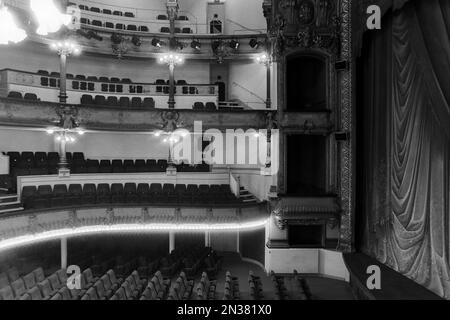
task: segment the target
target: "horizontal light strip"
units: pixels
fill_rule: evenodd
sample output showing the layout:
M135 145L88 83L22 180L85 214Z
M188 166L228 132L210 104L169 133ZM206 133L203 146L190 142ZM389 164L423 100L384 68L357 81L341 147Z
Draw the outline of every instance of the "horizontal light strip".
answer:
M142 233L164 231L195 231L226 232L252 230L261 228L265 226L269 220L268 218L250 222L236 223L210 224L171 224L167 223L145 224L127 224L107 225L89 226L74 228L69 228L50 231L8 239L0 241L0 251L1 251L45 241L78 236L110 233L131 232Z

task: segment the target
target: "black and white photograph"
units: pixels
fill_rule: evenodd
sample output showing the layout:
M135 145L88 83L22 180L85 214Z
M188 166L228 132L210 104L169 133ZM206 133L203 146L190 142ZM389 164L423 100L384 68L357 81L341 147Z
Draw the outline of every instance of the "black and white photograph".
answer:
M35 306L55 307L69 300L81 305L107 304L110 312L119 299L175 319L281 319L281 313L292 309L284 319L294 319L297 308L314 305L316 311L330 302L450 300L450 0L0 0L0 310L11 300L41 300Z

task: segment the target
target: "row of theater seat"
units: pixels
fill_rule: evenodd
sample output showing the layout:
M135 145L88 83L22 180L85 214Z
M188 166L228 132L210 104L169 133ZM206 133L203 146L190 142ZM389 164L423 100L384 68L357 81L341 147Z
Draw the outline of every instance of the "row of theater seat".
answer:
M7 97L11 99L22 99L30 101L38 101L40 100L36 94L32 93L25 93L23 96L21 92L14 91L10 91Z
M239 300L240 298L239 280L235 277L233 277L229 271L227 271L226 276L224 288L224 295L223 300Z
M263 287L260 277L255 276L253 272L251 271L250 270L248 280L250 291L250 295L253 301L254 300L264 300Z
M144 25L139 26L134 24L114 23L109 21L104 22L96 19L91 20L84 17L80 19L80 23L86 25L91 25L97 27L102 27L110 29L121 30L136 32L150 32L149 26ZM175 27L174 32L180 34L189 34L194 33L190 27L182 27L184 28ZM164 33L170 33L170 27L161 27L157 32Z
M121 97L119 98L115 96L111 96L107 97L101 95L97 95L94 97L90 95L82 95L80 102L83 105L109 106L117 107L119 106L125 108L136 108L155 109L155 102L153 98L149 97L143 99L139 97L134 97L130 99L129 97Z
M66 157L72 172L76 174L89 173L132 173L165 172L168 165L167 160L142 159L132 160L122 160L118 159L112 160L93 160L89 159L85 160L83 153L76 152L74 153L66 153ZM43 152L21 152L7 152L10 159L10 172L12 176L37 175L56 174L59 160L59 154L55 152L51 152L47 153ZM210 167L206 164L201 164L193 166L181 163L176 166L178 172L210 172Z
M27 186L22 189L22 200L23 204L26 209L40 209L82 205L133 204L160 204L201 205L210 205L214 204L223 205L235 205L242 202L231 193L229 185L196 185L150 184L152 185L141 183L137 187L135 183L126 183L125 185L118 183L108 184L102 183L97 186L94 184L72 184L68 187L65 185L56 185L52 188L50 185L32 186Z
M119 79L121 78L113 77L109 78L105 76L94 76L92 75L88 76L80 74L75 75L70 73L66 74L67 79L71 79L83 81L94 82L111 83L115 84L119 83L126 84L131 84L135 82L129 78L125 78ZM38 74L45 77L56 78L60 77L60 72L50 72L46 70L41 69L37 71L37 75ZM157 85L162 85L169 84L169 80L158 79L153 83ZM181 79L174 82L178 85L184 85L188 84L186 80Z
M90 7L86 5L79 5L80 10L89 11L96 13L101 13L107 15L122 16L130 18L135 18L135 14L132 12L125 12L118 10L113 10L106 8L100 9L102 8L96 7ZM160 14L156 16L157 21L158 20L168 20L168 16L163 14ZM187 16L183 15L179 15L178 17L177 15L177 20L184 21L188 21L189 19Z

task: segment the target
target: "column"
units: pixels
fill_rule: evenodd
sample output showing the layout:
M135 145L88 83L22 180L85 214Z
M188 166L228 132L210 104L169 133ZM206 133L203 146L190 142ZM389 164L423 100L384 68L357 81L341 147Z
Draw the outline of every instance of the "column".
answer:
M61 104L65 104L67 101L67 95L66 84L67 74L66 76L67 70L67 56L63 51L60 55L60 91L59 100Z
M68 169L68 165L66 157L66 142L67 144L66 137L67 139L65 130L60 133L59 148L59 156L60 158L58 166L60 170L66 170Z
M175 88L174 73L175 65L174 63L170 63L169 66L169 99L168 104L171 109L175 108Z
M271 109L271 68L271 64L270 60L266 62L266 83L267 81L266 88L267 95L266 100L266 107L267 109Z
M205 247L210 247L211 245L210 233L209 231L205 231Z
M169 234L169 253L171 253L174 249L175 251L175 233L174 231L170 231Z
M61 238L61 269L67 269L67 239L68 238L65 237Z

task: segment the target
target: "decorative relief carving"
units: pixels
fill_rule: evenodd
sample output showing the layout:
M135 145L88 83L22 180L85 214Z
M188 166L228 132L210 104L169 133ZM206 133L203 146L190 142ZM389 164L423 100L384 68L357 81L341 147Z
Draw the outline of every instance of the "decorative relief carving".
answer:
M54 122L58 123L59 127L64 129L71 130L79 127L80 123L78 116L79 115L79 111L77 107L76 106L72 106L64 105L66 106L62 106L56 107L55 112L59 118L54 121Z
M268 26L268 37L271 41L273 54L279 58L287 52L300 48L310 49L311 48L320 49L335 55L339 54L340 28L340 22L336 13L336 5L333 1L327 0L279 0L275 10L267 4L263 4L263 8ZM272 1L277 2L277 0Z

